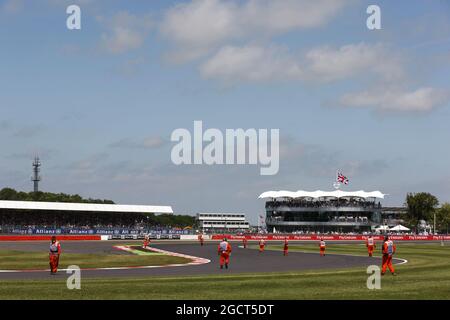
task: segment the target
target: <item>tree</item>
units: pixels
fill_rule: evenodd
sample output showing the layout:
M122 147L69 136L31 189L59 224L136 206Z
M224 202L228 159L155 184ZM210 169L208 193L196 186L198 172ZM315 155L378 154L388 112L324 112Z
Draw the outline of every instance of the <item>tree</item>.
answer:
M436 228L442 233L448 233L449 228L450 224L450 203L445 203L437 210L436 215Z
M428 221L432 220L436 209L439 204L438 199L433 195L429 193L422 192L420 193L407 193L405 205L407 206L407 217L406 222L412 227L418 226L420 220Z
M63 193L59 193L41 192L43 191L35 192L18 192L11 188L3 188L0 192L0 200L32 201L57 202L87 203L99 203L114 204L113 200L93 199L92 198L86 199L83 198L79 195L71 195Z
M154 223L157 225L164 226L179 227L177 228L191 227L193 226L195 222L195 216L185 215L184 215L162 214L154 217Z
M3 200L17 200L18 195L16 190L15 190L11 188L2 188L4 189L0 190L0 199Z

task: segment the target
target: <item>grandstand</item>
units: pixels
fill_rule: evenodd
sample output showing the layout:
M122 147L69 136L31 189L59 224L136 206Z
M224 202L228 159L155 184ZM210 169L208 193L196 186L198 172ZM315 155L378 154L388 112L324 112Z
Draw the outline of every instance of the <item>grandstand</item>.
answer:
M173 214L172 208L168 206L129 205L85 203L42 202L36 201L20 201L0 200L0 232L5 233L25 233L29 234L40 233L96 233L101 230L101 233L109 233L109 231L123 229L143 230L149 227L155 227L154 216L162 214Z
M338 233L359 232L370 232L378 225L382 224L382 206L378 199L384 199L384 195L380 191L368 192L363 191L349 192L339 190L328 192L318 190L313 192L303 191L292 192L286 191L271 191L265 192L258 197L262 199L268 199L265 204L266 214L266 223L268 232L286 232L307 233L316 232L327 233L334 232Z

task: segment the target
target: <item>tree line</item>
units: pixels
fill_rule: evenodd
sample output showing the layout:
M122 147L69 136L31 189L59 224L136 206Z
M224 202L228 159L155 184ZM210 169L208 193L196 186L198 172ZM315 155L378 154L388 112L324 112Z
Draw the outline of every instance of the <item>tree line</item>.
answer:
M443 233L448 233L450 222L450 203L444 203L439 208L439 201L436 196L425 192L418 193L408 193L406 197L405 204L407 211L405 219L406 224L413 229L417 229L422 219L433 225L434 219L436 219L436 231Z
M152 213L147 216L147 224L155 226L168 226L182 228L190 227L192 228L196 225L195 216L185 215L178 215L166 214L156 215Z
M17 191L11 188L3 188L0 192L0 200L28 201L54 202L61 202L84 203L111 204L115 204L112 200L102 199L96 199L88 198L86 199L77 194L73 195L62 193L40 192L29 192Z

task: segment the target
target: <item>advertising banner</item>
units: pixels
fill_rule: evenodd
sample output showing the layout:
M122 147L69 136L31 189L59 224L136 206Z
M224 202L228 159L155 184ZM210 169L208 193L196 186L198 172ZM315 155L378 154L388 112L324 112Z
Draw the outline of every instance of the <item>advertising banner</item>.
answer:
M294 235L290 234L286 235L268 234L244 235L216 234L218 235L212 235L211 240L219 240L225 238L232 240L240 240L244 239L251 240L258 240L263 239L269 241L279 241L283 240L287 237L288 240L307 241L318 241L321 239L331 241L365 241L368 236L362 235ZM450 235L389 235L389 238L393 240L402 241L450 241ZM374 240L382 241L385 237L382 235L373 235Z
M116 228L98 228L94 229L76 228L41 228L38 227L34 228L13 228L1 231L5 234L28 235L118 235L131 236L130 239L138 237L145 234L150 234L155 236L158 235L164 238L169 238L169 235L173 236L178 235L178 236L183 235L191 234L192 230L168 229L138 229Z

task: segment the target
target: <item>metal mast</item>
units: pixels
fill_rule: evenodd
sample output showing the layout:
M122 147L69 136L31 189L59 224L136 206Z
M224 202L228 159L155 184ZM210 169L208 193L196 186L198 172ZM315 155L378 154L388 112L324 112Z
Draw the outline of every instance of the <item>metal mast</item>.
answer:
M39 190L39 181L41 181L41 178L39 174L40 170L41 163L38 156L36 156L32 164L33 170L33 175L31 179L33 181L34 185L34 192L38 192Z

